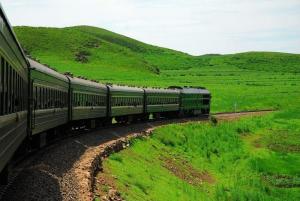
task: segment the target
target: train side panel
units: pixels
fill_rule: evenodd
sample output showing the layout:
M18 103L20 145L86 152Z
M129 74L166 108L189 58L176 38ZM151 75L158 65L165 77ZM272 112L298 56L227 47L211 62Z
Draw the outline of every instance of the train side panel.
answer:
M143 114L144 112L144 90L136 88L129 87L115 86L110 86L110 104L111 106L109 115L112 117L116 117L123 116L132 115Z
M98 83L92 82L87 80L83 80L78 78L70 78L71 82L71 90L72 120L75 121L89 119L105 118L107 114L107 87Z
M209 114L210 110L210 100L211 98L210 93L208 90L197 88L185 88L181 89L181 108L180 108L183 113L188 115L192 115Z
M33 135L52 129L64 124L68 124L68 101L69 81L66 76L60 74L32 60L29 60L31 67L30 73L31 81L31 110L31 129Z
M27 69L28 65L27 61L18 43L1 6L0 7L0 83L0 172L2 172L20 145L27 135L27 106L28 84L28 73Z
M180 95L179 91L175 90L159 89L145 89L146 97L146 113L156 113L173 112L177 112L179 111L180 101Z

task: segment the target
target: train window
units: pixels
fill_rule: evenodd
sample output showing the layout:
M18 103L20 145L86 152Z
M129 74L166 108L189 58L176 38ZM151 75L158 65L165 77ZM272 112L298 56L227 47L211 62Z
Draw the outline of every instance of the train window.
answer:
M42 90L43 88L43 95L42 93L43 97L43 102L42 109L46 109L47 107L46 108L47 101L46 88L43 87Z
M78 99L79 105L77 106L82 106L82 94L78 94Z
M17 105L16 103L17 107L16 109L18 112L22 110L21 105L21 98L20 100L21 94L21 90L22 92L20 84L21 80L19 75L20 74L16 73L16 97Z
M66 91L62 91L62 97L63 107L65 107L67 102L66 99L67 101L67 96L65 92Z
M43 89L42 97L43 95L42 99L43 97L43 103L42 101L43 105L42 103L42 109L46 109L47 96L46 95L46 90L43 86L42 90Z
M38 92L37 96L38 95L37 99L38 105L38 109L41 109L41 100L42 102L41 97L41 88L39 87L37 87L37 94Z
M44 102L44 90L41 86L40 88L40 109L43 109L44 105L43 106Z
M51 108L54 108L54 104L52 103L54 103L53 99L54 101L54 90L52 89L50 89L50 102Z
M84 95L84 94L81 94L81 106L84 106L84 100L85 102Z
M54 93L54 106L55 108L59 108L60 107L59 102L60 102L59 97L59 90L55 90Z
M51 89L49 88L47 88L47 108L51 108Z
M63 91L59 91L60 103L59 107L62 108L64 107L64 96Z
M87 94L84 96L86 97L85 102L85 106L89 106L89 95Z
M12 89L11 94L11 112L14 113L15 111L15 103L14 105L15 99L15 71L10 65L11 73L11 91Z
M53 99L52 94L52 89L49 88L48 91L48 108L52 108L52 97Z
M26 95L27 92L25 91L26 89L25 82L21 76L20 78L20 99L19 97L20 105L20 110L22 111L26 109L27 109L27 104L26 106L27 99L26 101L27 97L27 93Z
M63 92L60 90L58 90L57 93L57 106L58 108L62 108L63 106L64 97L63 96Z
M36 86L36 100L37 104L36 109L39 109L40 105L39 107L40 103L40 90L38 86Z
M57 108L62 108L62 100L63 102L62 97L62 93L61 95L62 91L58 90L57 93Z
M45 88L45 103L43 104L45 104L44 108L47 109L48 107L48 90L49 89Z
M36 110L37 106L37 88L35 85L33 88L33 97L32 95L33 99L33 109Z
M58 108L59 108L59 96L58 95L59 91L57 89L55 92L55 107Z
M76 106L74 107L78 106L78 104L79 98L77 93L73 93L73 106Z
M39 107L39 90L38 86L35 86L36 90L36 109L40 108Z
M3 84L4 82L3 87L3 104L2 102L3 106L3 114L7 114L7 69L5 60L4 59L3 66Z
M62 108L63 106L63 96L62 91L59 90L58 94L59 98L59 108Z
M20 103L19 98L19 93L20 91L18 83L19 83L19 77L17 72L15 70L15 111L18 112L20 111L20 106L19 108L20 104L19 106Z
M48 97L47 102L48 108L51 108L51 98L52 100L51 94L51 90L49 87L47 91L48 92L47 95L48 96L47 99Z
M81 106L80 103L80 94L77 93L76 96L77 94L76 98L77 96L77 106Z
M47 88L47 94L46 92L47 96L47 108L50 108L51 106L51 97L50 99L51 95L50 97L51 89Z
M19 101L20 96L19 94L21 90L20 91L19 80L19 76L17 72L16 71L15 78L15 107L16 105L15 110L17 112L21 111L20 108L20 99Z
M63 108L64 106L64 92L62 91L60 91L61 99L61 106L59 107Z
M85 94L80 95L82 96L82 104L81 102L82 106L85 106Z
M52 90L51 100L52 108L55 108L55 97L56 91L57 90L53 89Z
M63 102L62 107L63 109L66 105L66 98L67 96L65 92L63 90L62 92L62 100Z
M8 65L6 64L8 63L5 64L6 68L6 81L7 85L6 98L6 113L9 114L10 112L10 90L11 92L10 87L10 69Z

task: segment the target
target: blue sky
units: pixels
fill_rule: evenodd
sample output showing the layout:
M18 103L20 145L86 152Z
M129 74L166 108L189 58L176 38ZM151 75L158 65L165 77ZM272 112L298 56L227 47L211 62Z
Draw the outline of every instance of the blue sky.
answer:
M212 53L231 53L249 51L277 51L295 53L300 53L300 0L177 0L80 0L0 0L12 25L20 25L61 27L77 25L90 25L103 28L152 44L170 48L196 55Z

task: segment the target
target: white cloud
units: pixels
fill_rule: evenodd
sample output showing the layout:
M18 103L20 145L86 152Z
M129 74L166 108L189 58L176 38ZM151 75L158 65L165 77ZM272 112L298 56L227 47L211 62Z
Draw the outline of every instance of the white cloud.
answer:
M231 0L150 0L146 1L140 0L87 0L83 1L75 0L2 0L2 3L13 25L49 26L60 27L85 24L105 28L134 38L148 43L184 51L193 54L218 53L228 53L253 50L259 50L293 52L300 53L300 4L299 0L253 0L249 1Z

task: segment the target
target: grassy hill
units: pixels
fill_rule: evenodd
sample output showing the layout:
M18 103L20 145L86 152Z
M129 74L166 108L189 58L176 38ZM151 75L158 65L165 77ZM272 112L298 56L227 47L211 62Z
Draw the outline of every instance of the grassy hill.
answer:
M155 75L159 73L159 69L190 68L199 64L197 59L186 54L162 48L154 47L112 32L99 28L84 26L64 28L44 28L22 27L15 27L15 30L21 43L29 55L38 58L42 63L46 63L54 67L60 72L71 71L75 74L79 75L83 75L90 78L101 80L116 80L123 77L130 76L142 76Z
M106 83L114 83L141 86L152 86L167 87L172 85L187 86L204 86L211 90L214 98L212 107L213 111L223 111L280 108L290 103L290 99L297 98L299 93L300 77L300 54L294 54L263 52L251 52L228 55L220 55L214 54L199 56L192 56L185 53L146 44L124 36L103 29L86 26L64 28L54 28L14 27L21 44L27 53L61 72L69 72ZM281 96L290 97L285 99Z
M158 74L159 70L186 69L209 66L214 67L222 67L223 65L236 66L242 69L291 72L300 72L300 55L280 53L262 52L253 52L230 55L217 55L191 56L187 54L164 48L157 47L140 42L135 40L100 28L85 26L76 26L78 27L58 28L15 27L15 30L21 43L28 53L42 62L53 66L62 72L68 70L80 75L84 74L88 77L102 79L104 78L109 79L111 75L116 76L115 71L124 71L129 74L134 72L143 75ZM89 72L84 72L88 69Z

